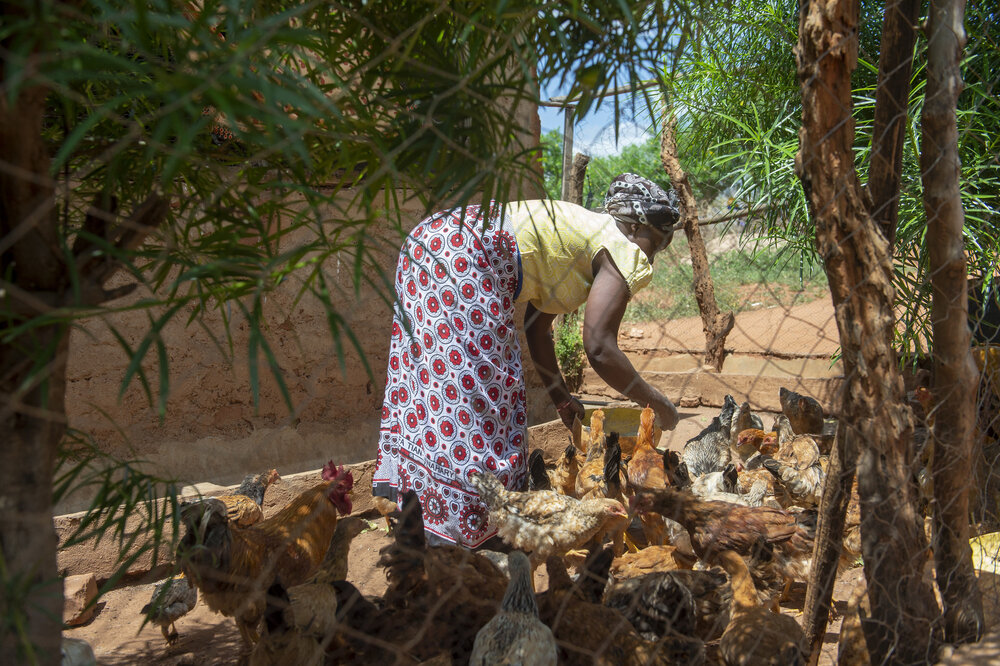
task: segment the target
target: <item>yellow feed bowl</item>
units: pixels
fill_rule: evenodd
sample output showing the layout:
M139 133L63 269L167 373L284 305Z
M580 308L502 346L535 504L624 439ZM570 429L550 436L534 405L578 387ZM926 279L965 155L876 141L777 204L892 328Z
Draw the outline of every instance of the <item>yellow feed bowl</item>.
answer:
M591 417L594 411L602 409L605 415L604 428L605 433L616 432L620 435L619 442L623 457L630 457L635 447L640 420L641 409L637 407L607 407L603 408L587 408L583 420L583 444L589 447L589 437ZM654 424L653 431L653 447L657 446L662 435L662 429Z

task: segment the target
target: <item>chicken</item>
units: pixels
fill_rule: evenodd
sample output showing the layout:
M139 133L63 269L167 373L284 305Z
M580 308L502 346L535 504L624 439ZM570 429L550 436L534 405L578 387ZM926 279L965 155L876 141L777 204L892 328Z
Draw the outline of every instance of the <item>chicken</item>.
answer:
M795 434L792 429L788 418L782 414L778 414L775 418L771 426L770 430L777 433L777 439L776 444L779 449L782 443L791 439Z
M752 412L748 401L744 401L734 413L730 430L730 438L731 460L743 463L749 457L757 452L757 448L752 446L749 442L740 439L739 434L748 429L762 429L763 425L760 418Z
M248 527L262 520L263 516L262 505L267 488L281 477L275 469L270 470L256 475L247 475L233 494L215 497L225 503L230 523L238 527Z
M743 451L750 451L751 446L753 451L743 459L746 461L756 452L767 455L772 455L778 451L778 433L774 431L767 432L758 428L748 428L741 431L737 434L737 449Z
M492 562L472 551L453 544L428 548L420 503L415 491L408 491L402 494L402 506L393 542L382 549L378 564L386 570L388 587L383 598L385 605L368 633L382 643L405 647L407 657L417 661L428 660L446 652L455 663L468 663L477 633L495 615L508 588L508 580ZM394 660L380 653L382 649L374 640L357 663L387 663Z
M331 583L337 598L337 633L334 640L327 649L326 658L328 664L383 663L392 663L391 652L376 644L380 631L384 630L386 617L381 606L381 599L364 597L358 589L349 582L341 580ZM371 636L373 640L364 640Z
M543 452L539 449L535 449L529 454L528 461L528 491L541 490L551 490L551 483L545 465Z
M934 440L932 434L935 418L932 408L932 393L925 387L917 387L909 400L909 404L913 412L915 421L912 439L914 465L917 484L924 504L929 504L933 499L933 480L931 469L934 447Z
M689 488L692 482L686 463L682 460L680 455L676 451L668 450L663 453L663 463L670 486L679 489Z
M701 499L711 499L721 493L728 494L735 494L738 477L738 468L733 464L727 464L723 470L707 473L696 478L691 485L690 491Z
M823 409L819 402L815 399L781 387L779 391L779 399L783 415L787 417L792 430L797 435L810 434L822 434L824 426L824 414Z
M791 580L803 578L803 567L808 570L808 558L812 552L812 539L809 525L800 523L796 515L784 510L767 507L750 507L719 501L701 501L690 493L669 488L656 491L647 490L638 492L630 501L633 511L656 511L667 517L678 521L689 532L694 551L702 561L709 565L716 565L719 553L731 549L747 557L764 547L774 547L774 564L789 585Z
M780 487L781 493L776 493L779 503L783 506L818 506L822 492L822 486L825 475L818 445L811 435L796 435L788 441L783 442L774 458L762 455L760 464L774 476L776 483L776 492Z
M612 575L615 580L623 580L658 572L670 571L680 569L691 569L697 560L697 556L692 552L686 552L683 548L672 545L653 545L633 553L627 553L615 559L612 565Z
M728 579L722 572L713 569L705 571L680 570L655 572L616 583L609 587L604 597L605 604L622 612L642 636L648 640L655 640L674 633L696 637L705 642L718 639L728 623L732 594Z
M555 640L551 630L538 619L538 608L534 594L530 565L527 557L519 551L513 551L508 558L510 580L499 612L477 633L469 666L491 666L495 664L523 664L527 666L555 666L558 658Z
M722 470L730 460L730 443L732 422L738 407L732 395L726 395L724 399L724 405L718 417L714 417L711 423L700 433L685 444L682 454L689 475L693 479L708 473Z
M592 499L600 496L622 500L621 451L618 441L619 437L618 433L605 433L603 429L604 417L604 410L595 410L591 417L590 443L586 458L577 475L575 489L575 497L582 499Z
M324 654L331 646L337 632L338 594L333 584L346 578L348 569L348 556L352 540L366 528L365 520L355 516L346 516L339 519L324 560L306 583L285 589L278 580L269 590L264 616L265 628L251 658L251 665L264 666L283 663L310 664L322 663ZM297 655L295 660L289 660L289 655Z
M603 589L607 579L607 567L610 560L606 550L588 558L587 568L579 578L586 583L573 584L560 557L547 557L546 566L549 577L549 589L537 597L540 619L551 628L559 647L559 664L616 665L700 664L704 659L704 646L700 640L673 635L658 642L647 641L640 636L620 611L588 599L594 590Z
M331 640L336 630L336 593L331 586L309 584L300 586L296 596L279 582L275 582L268 588L264 616L264 629L250 656L249 666L278 666L282 664L295 664L299 666L320 666L324 662L326 642Z
M313 578L329 582L346 579L348 572L348 561L350 548L353 540L367 528L367 524L365 520L357 516L346 516L339 519L324 558Z
M720 640L720 651L726 666L755 666L762 665L785 666L804 666L807 652L806 640L801 628L793 618L767 610L759 605L758 596L745 561L737 552L726 550L718 554L718 560L729 576L732 589L732 605L729 622Z
M556 462L554 469L548 471L548 476L552 489L564 495L575 496L575 488L580 466L577 446L571 443L567 446L562 455Z
M653 446L654 411L647 406L640 414L640 421L632 457L627 467L627 476L629 492L639 488L659 488L669 485L669 479L665 466L663 454ZM648 544L664 545L666 528L662 517L656 514L639 514Z
M172 645L179 637L175 624L177 620L185 615L195 607L198 596L196 588L182 572L156 585L153 592L151 600L141 609L141 613L146 616L149 622L160 627L167 644Z
M215 498L181 506L181 518L187 530L179 545L179 555L186 575L198 587L203 599L212 610L234 618L245 642L250 645L258 639L257 626L266 605L265 591L277 577L287 586L304 583L323 562L336 527L338 515L348 515L352 509L350 494L353 484L353 475L342 467L338 469L331 461L322 470L323 482L303 492L275 515L248 528L234 528L229 524L225 504Z
M752 457L748 460L745 468L738 473L736 487L736 494L745 495L751 491L755 484L760 483L764 483L764 492L765 496L772 496L776 493L774 487L776 482L775 478L763 465L764 460L769 456L761 454Z
M176 620L191 611L197 603L197 589L182 573L156 586L150 602L141 611L153 623L159 625L168 644L175 642L179 635L175 627ZM281 477L274 468L262 473L247 475L233 494L218 496L214 499L224 502L228 521L238 527L247 527L263 519L262 504L267 488Z
M552 491L520 492L507 491L494 476L473 472L469 478L489 510L490 522L495 524L502 539L516 549L531 553L534 567L551 554L561 554L609 534L613 536L617 553L623 551L624 533L631 521L621 502L605 498L580 500Z
M388 498L380 496L373 496L373 505L386 521L387 531L392 532L394 525L392 514L398 510L398 506L396 502Z

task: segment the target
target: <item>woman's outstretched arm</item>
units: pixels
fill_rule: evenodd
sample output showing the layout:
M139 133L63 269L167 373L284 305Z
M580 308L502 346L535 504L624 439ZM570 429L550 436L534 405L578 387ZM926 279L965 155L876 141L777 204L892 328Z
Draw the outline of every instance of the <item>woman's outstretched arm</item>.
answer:
M603 250L594 260L595 278L586 304L583 333L584 346L590 365L607 384L641 406L649 406L653 409L662 428L673 429L678 421L677 411L672 402L644 380L618 346L618 333L630 296L627 284L607 252Z

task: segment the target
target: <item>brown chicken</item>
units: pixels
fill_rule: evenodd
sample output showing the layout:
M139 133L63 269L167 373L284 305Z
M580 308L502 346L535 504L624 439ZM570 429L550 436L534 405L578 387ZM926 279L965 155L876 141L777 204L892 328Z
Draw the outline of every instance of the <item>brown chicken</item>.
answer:
M688 530L695 553L708 565L718 565L718 556L723 551L732 550L744 556L750 556L762 549L773 549L773 566L783 578L786 591L792 580L801 579L808 570L808 562L812 552L810 525L799 523L797 515L787 511L764 506L750 507L719 501L701 501L690 493L667 488L659 491L643 490L631 499L632 511L655 511L678 522Z
M396 502L385 497L377 496L373 496L373 505L386 521L387 531L391 532L394 527L394 520L392 514L398 510L398 506Z
M588 559L587 567L581 574L579 583L575 583L569 578L562 559L550 556L545 562L549 578L549 589L537 597L540 619L552 629L559 647L559 663L573 665L644 665L701 663L704 659L704 646L700 640L678 636L671 636L659 642L647 641L639 635L625 616L619 611L599 602L607 581L610 554L604 549Z
M775 478L763 465L764 459L767 457L762 454L751 458L747 463L746 467L737 474L736 493L740 495L747 495L756 484L764 484L764 496L773 497L775 493Z
M822 434L824 425L824 414L823 409L819 402L815 399L781 387L779 393L779 399L783 415L787 417L792 430L796 434Z
M247 475L233 494L215 497L226 505L227 513L230 523L238 527L248 527L262 520L263 516L262 505L267 488L281 477L275 469L270 470L256 475Z
M159 625L168 644L173 644L179 636L175 625L176 621L193 609L197 600L197 588L181 573L156 586L150 601L141 611L153 623ZM225 503L227 516L230 524L240 527L247 527L263 519L262 504L267 488L281 477L274 468L260 474L248 474L233 494L218 496L214 498Z
M428 548L419 498L412 490L402 495L402 507L392 543L382 549L378 564L385 569L389 585L384 596L385 608L379 612L377 621L368 623L369 631L379 643L355 646L362 651L356 663L390 663L398 658L425 661L446 652L455 663L468 663L478 631L496 614L508 586L508 579L492 562L465 548L450 544ZM395 646L394 651L386 648L386 643Z
M353 540L366 526L365 520L355 516L346 516L339 519L324 560L307 582L287 588L278 580L269 588L264 615L264 629L251 657L250 666L266 666L290 663L306 665L317 665L322 663L337 634L338 594L333 584L347 577L349 548Z
M636 439L636 444L632 457L627 466L628 485L630 489L651 488L662 488L669 485L668 478L664 465L663 454L656 449L653 444L653 431L655 414L651 408L645 407L640 414L640 422Z
M603 428L605 416L603 410L595 410L591 417L590 443L585 461L580 468L576 479L575 496L581 499L592 499L602 497L623 500L623 489L627 480L622 473L621 452L618 433L606 433Z
M538 608L535 598L529 561L523 553L514 550L508 558L510 580L499 612L477 633L469 665L474 666L492 666L496 664L522 664L526 666L556 666L558 657L555 639L550 629L540 621Z
M579 452L575 445L570 443L556 462L554 469L548 470L548 476L552 490L565 495L575 496L575 489L580 467L580 461Z
M322 470L323 482L302 493L272 517L247 528L234 528L229 524L225 504L215 498L181 506L181 519L187 529L178 549L185 573L198 587L204 600L211 609L234 618L242 636L249 645L257 641L257 627L265 607L265 592L276 578L288 586L304 583L323 562L336 527L338 515L350 514L352 507L350 493L354 483L351 473L342 467L338 469L331 461Z
M308 583L287 589L278 581L267 590L266 605L263 613L264 629L250 656L249 666L280 666L284 664L294 664L298 666L319 666L324 663L326 649L335 636L338 627L336 621L337 599L336 592L332 586L322 583Z
M630 522L629 515L619 501L605 498L580 500L552 491L518 492L506 490L494 476L473 472L470 480L489 510L490 522L497 526L499 536L514 548L530 553L535 567L551 554L563 554L569 550L583 546L593 539L601 540L606 534L613 537L617 554L623 552L624 533Z
M777 432L773 431L768 432L757 428L747 428L737 434L737 448L740 450L752 451L747 457L747 459L752 456L755 451L765 455L774 455L778 449L778 436Z
M748 401L744 401L733 414L730 432L730 440L731 460L738 463L742 463L757 452L757 448L751 445L751 443L740 439L739 434L748 429L762 429L762 421L757 415L753 414Z
M615 559L612 565L612 575L615 580L623 580L658 572L670 571L680 569L692 569L698 558L692 553L686 553L674 545L652 545L633 553L627 553Z
M656 449L653 444L654 412L649 406L641 411L635 447L627 468L627 476L629 492L634 493L636 489L647 488L661 488L671 484L665 467L663 454ZM643 513L638 516L642 525L647 544L656 545L664 545L666 536L666 525L661 515L653 513Z
M732 605L729 623L720 639L720 651L726 666L804 666L807 652L805 637L800 626L793 618L761 607L756 590L746 563L738 553L728 550L719 553L717 559L729 576L732 589Z
M783 443L774 457L762 456L761 463L775 478L776 499L784 507L795 506L806 507L819 505L825 473L818 445L811 435L797 435Z

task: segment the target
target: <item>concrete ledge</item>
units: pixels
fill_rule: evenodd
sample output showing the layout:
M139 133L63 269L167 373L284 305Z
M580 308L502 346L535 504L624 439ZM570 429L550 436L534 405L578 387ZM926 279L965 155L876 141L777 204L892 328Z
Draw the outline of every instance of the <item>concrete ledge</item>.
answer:
M70 575L93 572L101 585L118 570L119 547L116 539L110 533L98 542L95 538L62 548L86 515L84 511L54 517L54 523L60 547L56 560L61 574ZM284 476L267 490L263 507L265 518L271 517L300 493L320 482L320 469ZM346 466L354 477L353 506L352 516L372 511L371 482L375 464L372 460ZM178 499L194 499L198 497L212 497L232 493L237 486L222 487L211 484L197 484L183 489ZM170 537L174 528L169 518L163 527L166 542L161 545L156 554L157 566L173 561L174 553ZM153 568L153 551L141 555L128 568L126 575L132 577L144 575ZM126 539L142 527L145 516L131 515L125 521ZM157 500L157 508L162 507L162 500Z
M732 395L738 402L749 401L753 409L759 411L780 412L779 390L783 387L814 398L820 402L828 415L836 415L840 412L839 395L843 381L842 377L813 378L790 376L777 376L717 373L703 371L673 372L641 371L643 378L674 401L686 400L705 406L721 407L726 394ZM585 372L581 393L620 400L624 397L606 385L591 368Z

